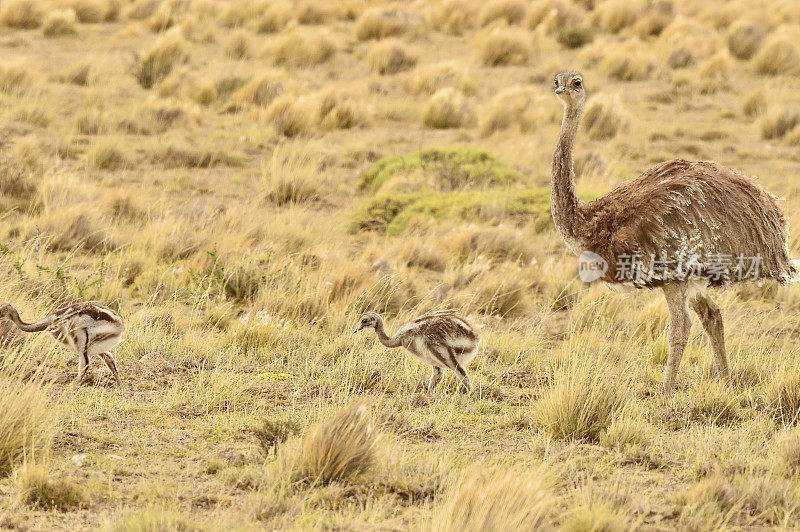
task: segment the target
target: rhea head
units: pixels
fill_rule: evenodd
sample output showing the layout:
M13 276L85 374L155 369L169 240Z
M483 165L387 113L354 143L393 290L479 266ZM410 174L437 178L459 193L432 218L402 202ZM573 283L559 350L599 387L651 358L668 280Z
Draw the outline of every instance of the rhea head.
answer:
M380 316L373 312L369 312L362 315L359 320L359 327L352 332L356 333L366 328L376 328L380 321Z
M580 73L573 71L565 71L556 75L554 81L554 92L556 96L566 108L579 108L583 106L586 95L583 81L583 77Z

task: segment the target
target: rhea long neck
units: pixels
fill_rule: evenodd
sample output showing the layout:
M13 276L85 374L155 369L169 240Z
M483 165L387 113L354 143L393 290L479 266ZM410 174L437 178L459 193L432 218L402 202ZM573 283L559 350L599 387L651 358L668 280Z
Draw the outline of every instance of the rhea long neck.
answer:
M22 321L17 310L12 306L8 306L7 317L20 329L25 332L39 332L48 328L53 322L53 315L49 316L39 321L32 323L27 323Z
M399 337L396 335L393 337L388 336L384 328L384 324L383 319L379 317L376 324L375 329L379 340L384 346L392 348L399 347L401 344Z
M556 148L553 158L551 180L551 208L554 224L560 236L568 243L575 242L580 222L579 211L580 201L575 192L573 164L573 156L574 144L583 111L583 105L576 106L566 105Z

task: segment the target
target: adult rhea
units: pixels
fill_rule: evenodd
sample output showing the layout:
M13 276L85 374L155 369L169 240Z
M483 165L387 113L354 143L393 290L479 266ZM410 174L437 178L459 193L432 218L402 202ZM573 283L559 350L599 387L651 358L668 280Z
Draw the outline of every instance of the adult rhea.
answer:
M586 98L583 76L577 72L562 72L555 77L553 90L565 109L552 165L552 214L556 230L573 253L602 262L606 269L597 275L613 289L660 288L664 291L670 314L669 353L663 384L665 394L672 390L691 327L690 308L697 314L710 340L720 377L730 383L721 311L707 294L707 287L748 280L774 279L784 284L794 279L797 270L788 253L788 224L779 199L737 171L713 162L694 162L676 159L660 163L633 180L620 185L604 196L591 202L581 201L574 192L573 149Z

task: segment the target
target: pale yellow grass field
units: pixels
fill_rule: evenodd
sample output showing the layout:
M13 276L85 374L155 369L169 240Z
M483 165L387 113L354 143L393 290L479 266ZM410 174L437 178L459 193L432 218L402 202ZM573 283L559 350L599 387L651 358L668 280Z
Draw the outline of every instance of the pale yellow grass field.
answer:
M22 336L2 325L0 396L0 527L35 530L410 529L488 530L552 528L571 530L794 528L800 527L800 376L800 293L798 287L744 286L719 291L735 384L730 390L715 379L710 349L696 325L672 398L658 393L666 354L667 312L660 293L646 291L625 296L582 284L549 219L549 166L562 112L551 92L552 74L569 67L583 72L590 97L576 155L579 193L591 199L665 158L713 159L743 171L783 198L793 226L800 228L800 10L795 2L715 1L525 0L384 2L143 0L0 0L0 300L14 302L28 320L73 300L101 299L126 318L129 332L116 354L125 385L118 390L98 360L83 386L70 387L78 364L43 334ZM418 385L430 370L399 351L385 350L369 332L351 334L360 311L383 312L390 331L418 313L448 306L459 308L482 327L483 348L469 369L475 389L466 396L449 374L437 390L426 394ZM154 351L168 362L162 369L139 362ZM800 257L797 231L789 246Z

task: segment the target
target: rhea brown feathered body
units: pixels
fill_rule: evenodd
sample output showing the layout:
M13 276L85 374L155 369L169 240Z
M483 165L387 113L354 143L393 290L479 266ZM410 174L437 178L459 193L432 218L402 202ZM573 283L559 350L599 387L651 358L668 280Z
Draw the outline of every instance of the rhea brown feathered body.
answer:
M60 344L77 354L79 358L79 368L76 381L81 381L89 365L89 356L100 356L113 374L117 383L121 382L111 350L121 342L125 327L122 318L108 308L93 302L85 302L71 305L58 310L36 322L28 323L22 321L16 308L9 303L0 306L0 316L9 318L21 331L31 332L49 331Z
M593 202L582 202L574 192L573 150L585 100L583 78L578 72L562 72L555 79L555 93L564 106L564 116L552 166L552 214L557 231L573 252L579 254L588 251L600 256L609 265L602 279L611 286L623 284L635 288L663 287L670 311L670 352L664 383L665 392L671 391L691 326L690 307L697 313L711 341L721 376L729 381L721 311L705 292L707 286L743 280L732 276L730 266L720 276L719 259L743 257L758 262L757 270L748 272L747 280L773 279L783 283L793 280L798 272L788 253L788 225L780 200L737 171L713 162L694 162L678 159L656 165L637 178L621 185ZM629 264L634 256L646 263L638 272ZM692 278L687 278L683 260L692 258ZM622 265L632 270L621 276ZM656 260L660 262L657 272L652 267Z
M355 332L368 327L374 328L382 344L388 347L403 347L417 358L433 366L433 372L427 384L429 390L433 389L441 378L442 369L450 369L456 374L467 391L471 389L471 383L464 368L477 354L481 336L470 322L453 310L444 310L423 315L401 326L394 336L386 335L382 318L375 313L371 312L363 315Z

